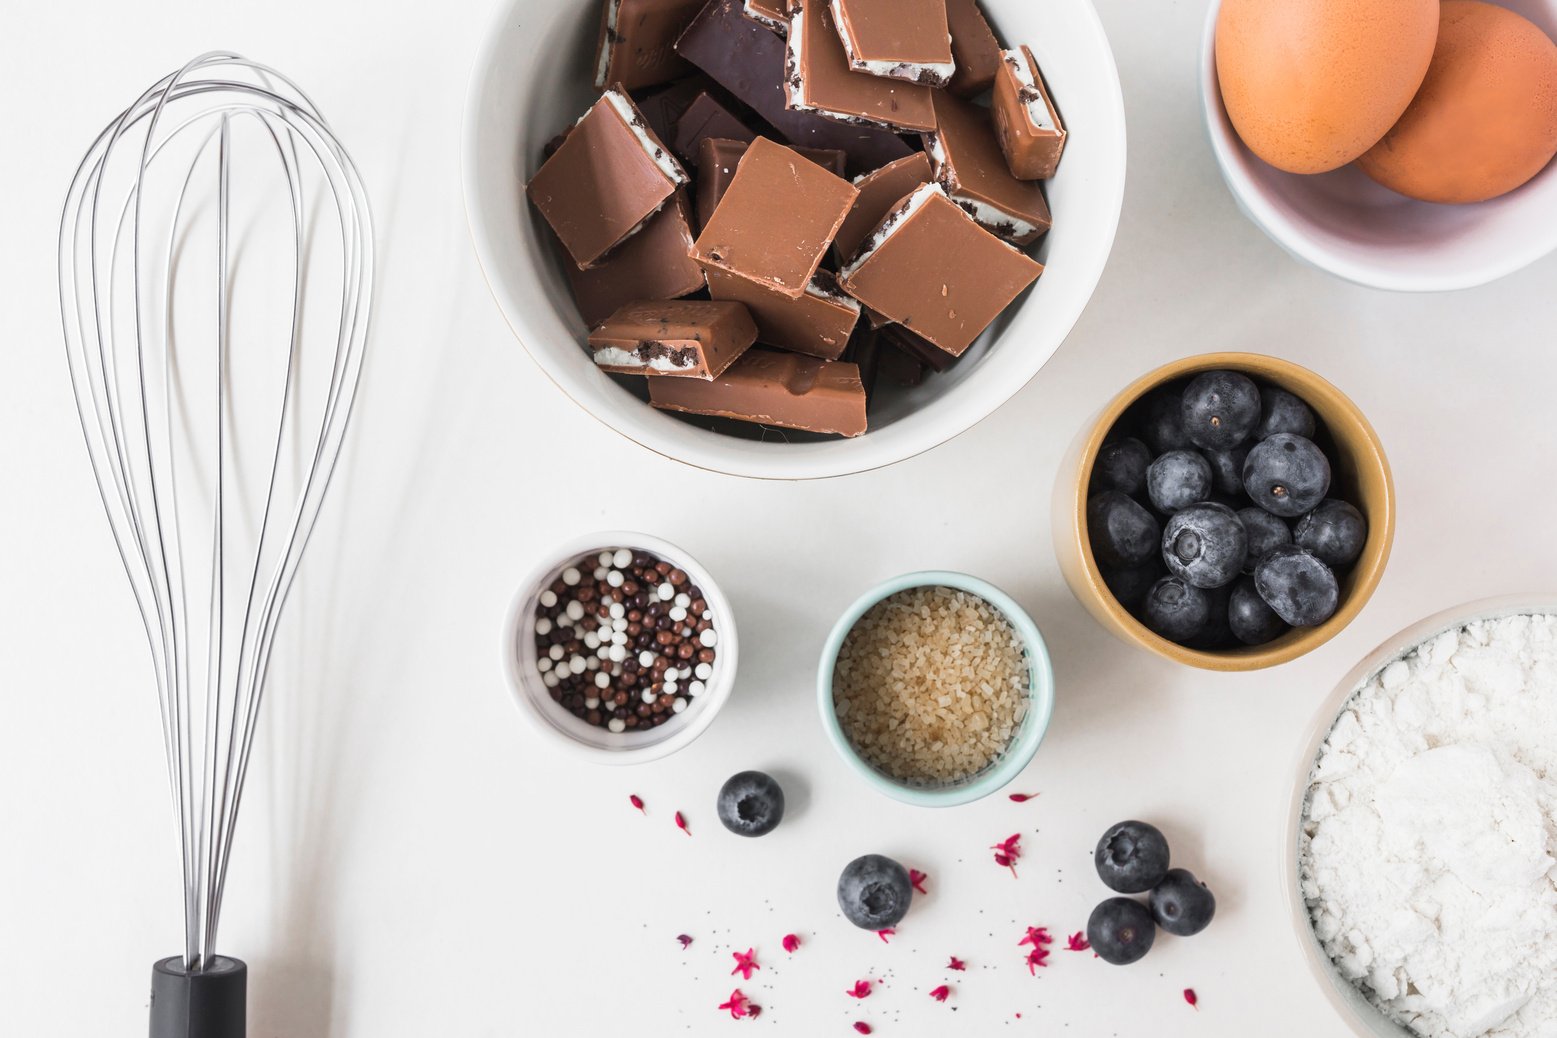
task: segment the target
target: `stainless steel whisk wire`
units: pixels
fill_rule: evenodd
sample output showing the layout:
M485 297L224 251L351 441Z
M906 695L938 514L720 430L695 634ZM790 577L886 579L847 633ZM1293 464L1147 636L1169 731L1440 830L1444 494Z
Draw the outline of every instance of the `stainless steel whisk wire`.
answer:
M182 868L186 971L197 971L213 957L233 838L249 765L276 629L334 473L360 379L372 300L374 244L370 206L354 165L309 97L281 73L229 52L202 55L148 89L98 136L74 176L61 217L59 257L60 299L68 367L95 482L139 612L152 659ZM248 575L234 662L228 659L228 455L236 446L231 357L233 272L231 215L235 125L255 119L281 167L291 224L290 330L256 543ZM189 420L177 359L175 313L181 233L190 234L184 206L212 150L216 169L216 315L209 339L214 349L214 471L193 473L212 477L204 682L190 675L199 624L192 620L178 458L200 434ZM315 429L298 411L305 349L304 309L310 277L310 229L331 218L339 234L341 295L328 380L315 432L307 432L295 499L280 486L286 435ZM189 134L197 142L183 178L177 180L164 236L147 210L154 165ZM127 147L134 162L121 200L104 179L118 172ZM126 273L133 315L128 327L116 311L124 302ZM325 199L311 208L309 185L322 183ZM161 260L160 278L147 265Z

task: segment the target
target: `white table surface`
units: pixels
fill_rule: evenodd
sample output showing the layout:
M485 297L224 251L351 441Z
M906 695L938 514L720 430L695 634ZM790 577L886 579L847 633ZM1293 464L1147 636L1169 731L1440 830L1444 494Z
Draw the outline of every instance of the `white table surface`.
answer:
M831 1036L866 1018L880 1035L993 1034L1311 1036L1343 1033L1301 960L1281 896L1278 848L1299 745L1319 699L1373 645L1426 613L1491 594L1557 586L1550 526L1556 260L1476 291L1430 298L1382 295L1298 266L1240 217L1216 173L1200 127L1194 72L1203 2L1100 0L1124 83L1130 142L1130 182L1114 257L1083 320L1037 380L988 421L937 451L887 470L816 484L760 484L696 472L648 454L586 418L544 380L507 331L482 282L467 238L458 183L458 130L467 72L489 14L489 0L275 0L265 3L66 1L9 6L0 40L5 150L1 163L0 472L0 1015L7 1035L95 1037L144 1033L149 965L180 942L174 851L147 654L86 466L60 348L53 261L58 206L80 153L109 117L153 79L202 49L230 46L291 72L319 100L364 170L381 224L382 295L352 443L282 635L292 662L273 677L260 758L240 832L221 944L251 963L251 1034L259 1038L725 1033L731 945L755 945L765 969L742 987L767 1009L752 1028ZM1130 376L1187 353L1231 348L1269 351L1314 367L1354 397L1382 433L1398 478L1400 518L1393 562L1373 602L1351 629L1306 659L1262 676L1205 676L1125 649L1086 617L1060 580L1050 547L1047 503L1060 453L1082 421ZM1043 794L1021 807L1002 798L939 814L888 803L848 773L825 743L813 710L813 659L830 621L860 590L886 576L926 566L963 569L1001 583L1030 609L1050 640L1059 683L1055 721L1036 760L1014 787ZM736 696L703 739L673 759L629 771L578 766L539 746L519 725L498 665L500 621L515 580L546 546L586 528L638 527L680 542L719 575L739 614L744 664ZM1037 979L1023 969L1016 941L1027 923L1074 932L1104 893L1088 862L1105 825L1132 815L1155 820L1220 898L1216 923L1196 940L1162 940L1142 966L1120 970L1061 950ZM930 872L931 892L888 947L838 918L832 890L840 865L864 851L884 851ZM792 806L782 829L755 843L722 832L711 807L723 777L752 766L783 776ZM993 866L985 846L1017 830L1026 835L1018 880ZM972 963L945 1007L926 998L950 953ZM866 975L887 983L860 1006L842 991ZM791 959L778 944L792 930L806 943ZM690 840L670 824L678 807L692 823ZM649 802L648 819L628 809L630 791Z

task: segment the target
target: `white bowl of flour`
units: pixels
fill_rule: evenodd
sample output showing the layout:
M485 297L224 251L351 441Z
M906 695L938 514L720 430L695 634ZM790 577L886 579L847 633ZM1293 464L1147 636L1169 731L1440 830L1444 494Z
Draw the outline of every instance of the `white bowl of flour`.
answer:
M1463 607L1416 624L1362 662L1326 701L1301 760L1286 851L1288 899L1306 956L1341 1013L1362 1038L1549 1038L1557 1033L1557 598L1528 596Z

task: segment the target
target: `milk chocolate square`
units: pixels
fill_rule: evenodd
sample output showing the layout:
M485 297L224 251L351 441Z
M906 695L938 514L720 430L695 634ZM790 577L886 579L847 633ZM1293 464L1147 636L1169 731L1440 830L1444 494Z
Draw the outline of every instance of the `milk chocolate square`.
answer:
M840 277L844 291L952 355L959 357L1002 311L1041 274L1043 266L980 227L963 209L948 199L939 184L921 186L891 213Z
M834 238L835 254L842 263L851 259L861 244L899 202L919 186L933 180L930 165L925 153L916 153L854 179L854 184L860 195Z
M697 196L698 227L706 225L733 178L740 160L748 149L749 141L719 139L710 137L702 141L698 157ZM795 153L812 161L840 177L844 175L847 157L839 150L793 147Z
M713 138L749 142L758 135L723 104L705 91L698 96L678 118L673 139L673 149L686 162L698 162L700 145L704 139Z
M974 97L991 88L1000 62L1001 46L984 15L977 0L946 0L948 22L952 40L951 46L956 69L948 88L958 96L968 98Z
M897 131L930 131L936 127L930 87L853 71L833 20L833 14L827 0L797 0L792 5L785 66L789 108L814 113L848 124L881 127Z
M713 299L734 301L745 305L756 322L758 342L828 360L838 359L848 344L861 312L859 302L839 291L833 275L819 270L800 297L792 298L740 275L710 268L707 275L710 295Z
M788 19L785 0L742 0L743 13L749 19L781 35L787 33Z
M659 409L727 418L812 432L856 436L866 432L866 396L857 365L753 348L713 380L649 378L650 404Z
M528 197L551 226L578 266L587 269L643 226L690 178L651 130L626 94L614 89L606 91L572 129L527 185Z
M765 284L794 299L804 293L823 256L858 194L853 186L790 149L761 137L750 144L726 193L694 244L692 256L706 267L726 270Z
M1040 184L1015 178L1008 167L988 110L938 91L934 100L938 124L936 131L923 137L935 177L952 200L970 213L982 226L1005 239L1020 245L1030 244L1049 229L1052 219Z
M843 125L810 112L793 111L786 108L784 39L743 16L741 0L711 0L676 44L678 52L702 69L739 100L749 106L794 145L815 148L837 148L849 154L851 171L862 172L909 154L911 149L899 136L881 128Z
M588 340L596 365L607 372L710 380L723 373L756 340L757 328L745 306L734 302L686 300L658 301L648 300L626 303L590 332Z
M1054 176L1063 151L1067 134L1059 115L1049 96L1037 63L1028 47L1024 46L1017 50L1003 52L1001 66L995 81L992 109L997 136L1012 175L1023 180L1047 179Z
M947 86L955 70L947 19L946 0L831 0L831 11L851 66L855 71L937 87Z
M701 8L704 0L604 0L596 58L595 87L600 90L614 84L632 90L668 82L690 71L688 64L674 51L674 43Z
M626 302L643 299L672 299L692 294L706 287L702 268L689 254L694 240L690 224L692 210L685 191L678 191L676 198L651 217L644 227L590 269L580 269L565 256L563 264L577 308L586 326L593 327Z

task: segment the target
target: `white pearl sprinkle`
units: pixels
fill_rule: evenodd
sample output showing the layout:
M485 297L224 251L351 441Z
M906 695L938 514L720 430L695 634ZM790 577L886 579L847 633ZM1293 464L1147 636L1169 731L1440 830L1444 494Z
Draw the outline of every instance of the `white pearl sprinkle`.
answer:
M609 617L613 620L625 618L625 608L623 604L619 602L612 602L608 610Z
M555 606L558 600L557 595L550 588L542 591L539 597L539 602L542 607L549 608Z
M678 697L673 701L672 708L673 713L679 714L685 710L687 706L687 702L684 698Z
M595 684L598 688L604 689L610 687L610 675L607 673L596 673Z
M563 571L562 576L563 582L569 586L575 586L581 581L581 572L575 567L569 567Z
M594 649L599 647L600 641L598 634L594 631L587 631L584 636L584 643L587 648Z
M668 615L671 621L679 623L687 618L687 612L685 608L677 606L670 610Z
M665 681L675 681L681 676L681 672L674 667L668 667L665 671L662 676Z
M678 690L679 687L677 682L673 680L667 680L663 682L663 691L668 694L675 694Z
M630 565L632 561L632 552L628 549L624 548L620 548L613 554L612 563L618 568L624 568Z
M586 660L586 668L590 670L595 670L599 668L600 664L600 658L593 656Z
M595 655L601 659L608 659L611 647L609 644L601 644L595 651Z
M638 662L641 667L651 667L655 658L654 654L648 650L640 651L638 658Z
M582 603L576 601L570 601L566 607L566 613L569 618L575 622L581 620L584 615L584 609Z
M555 673L546 673L542 678L544 685L549 688L554 688L558 686L560 680Z
M548 652L549 657L554 661L560 661L564 654L564 648L560 645L552 645Z
M621 662L625 660L626 656L626 650L623 645L614 643L607 648L608 658L614 662Z
M602 550L597 557L598 564L603 567L608 567L612 565L614 552L610 550Z
M583 657L579 655L574 655L568 662L569 669L575 673L581 673L585 668L585 661Z
M641 698L643 702L647 704L652 704L657 697L655 692L651 689L647 689L643 691Z
M537 635L543 636L549 634L553 627L551 620L542 616L536 621L534 630Z
M685 593L680 593L675 596L674 601L674 605L684 609L690 606L691 602L690 596Z
M699 640L702 645L706 647L714 647L718 640L716 631L712 628L708 628L701 632L699 636Z
M696 677L706 681L712 674L712 666L708 663L698 663L694 671Z
M587 697L584 701L585 708L591 710L599 708L600 703L600 699L596 697Z
M613 620L611 625L613 632L620 634L625 634L626 630L629 625L625 618L618 618Z
M695 680L689 685L688 690L689 694L695 696L703 694L707 688L704 682Z
M569 677L573 672L571 666L568 662L563 662L556 665L551 673L559 679Z
M619 718L612 718L608 723L608 730L613 733L622 733L625 729L625 722Z
M657 590L657 595L660 600L670 600L675 596L675 591L672 584L667 582L660 585Z
M605 578L608 585L613 588L620 588L626 580L621 571L613 569L608 572Z
M613 646L625 648L628 638L625 631L614 630L610 637L610 641Z
M538 660L536 665L538 670L543 673L551 669L553 662L549 657L543 656Z

